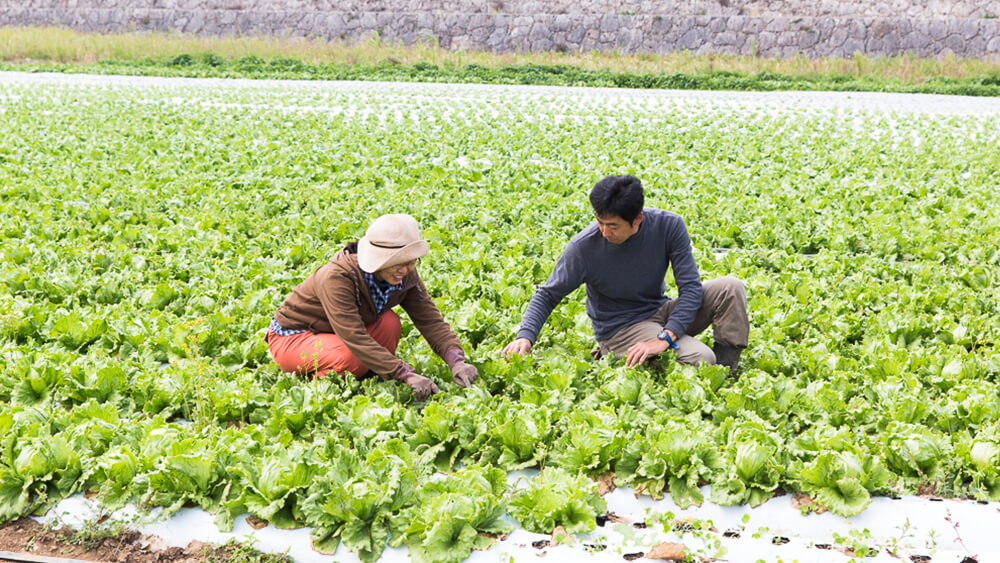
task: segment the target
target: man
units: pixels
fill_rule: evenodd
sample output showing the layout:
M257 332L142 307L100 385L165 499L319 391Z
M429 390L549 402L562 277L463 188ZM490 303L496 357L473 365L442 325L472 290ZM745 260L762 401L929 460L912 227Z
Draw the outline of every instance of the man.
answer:
M589 194L596 221L575 236L567 246L546 283L536 291L526 310L517 337L502 350L502 356L529 353L545 321L559 302L581 284L586 284L586 307L599 348L598 356L610 354L617 358L624 357L628 367L640 365L650 358L673 348L680 363L691 364L706 363L727 365L734 374L742 351L747 346L749 330L745 292L741 280L725 277L702 284L692 252L690 241L683 219L673 212L644 207L644 195L641 182L633 176L608 176L597 183ZM664 278L668 267L672 269L679 296L672 300L666 296ZM693 337L714 324L714 350Z

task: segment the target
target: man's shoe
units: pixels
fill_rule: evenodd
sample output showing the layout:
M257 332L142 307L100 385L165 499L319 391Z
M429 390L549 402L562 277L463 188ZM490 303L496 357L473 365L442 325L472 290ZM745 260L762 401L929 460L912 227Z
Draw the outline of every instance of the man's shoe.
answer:
M713 348L716 358L716 364L728 366L730 376L736 376L739 362L743 347L726 345L716 343Z

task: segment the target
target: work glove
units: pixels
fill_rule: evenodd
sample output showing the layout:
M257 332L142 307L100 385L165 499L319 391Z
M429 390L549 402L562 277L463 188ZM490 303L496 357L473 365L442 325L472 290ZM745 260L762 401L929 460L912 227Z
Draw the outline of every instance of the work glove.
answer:
M393 378L406 384L413 390L416 399L423 401L440 390L433 381L426 377L416 374L414 368L402 361L401 364L393 374Z
M456 348L447 351L444 356L445 361L451 370L455 383L463 387L469 387L475 382L478 377L478 371L476 367L466 363L464 352L461 348Z

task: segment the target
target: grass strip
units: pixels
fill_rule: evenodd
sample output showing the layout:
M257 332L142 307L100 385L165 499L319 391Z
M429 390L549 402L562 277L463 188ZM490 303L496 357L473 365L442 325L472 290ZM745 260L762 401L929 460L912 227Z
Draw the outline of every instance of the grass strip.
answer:
M447 68L421 62L410 65L387 62L376 64L313 64L289 58L262 59L253 55L230 61L211 54L196 56L183 54L169 59L148 59L137 61L108 60L93 64L39 63L0 64L0 69L24 71L179 77L320 80L354 80L574 86L655 89L761 91L862 91L989 96L1000 96L1000 73L969 78L934 77L922 83L910 83L895 79L837 75L812 77L784 75L764 70L753 74L724 70L701 73L640 73L585 69L564 65L523 64L493 68L473 63L457 68Z
M829 91L865 91L1000 96L1000 63L947 56L937 59L907 55L874 59L860 55L847 59L810 59L802 56L786 59L683 53L665 55L602 53L514 53L502 54L446 50L428 43L409 46L383 44L378 38L352 45L313 39L262 37L202 37L155 32L139 32L101 35L58 28L0 28L0 69L39 72L91 73L152 76L322 80L361 80L640 88L757 91L792 90Z

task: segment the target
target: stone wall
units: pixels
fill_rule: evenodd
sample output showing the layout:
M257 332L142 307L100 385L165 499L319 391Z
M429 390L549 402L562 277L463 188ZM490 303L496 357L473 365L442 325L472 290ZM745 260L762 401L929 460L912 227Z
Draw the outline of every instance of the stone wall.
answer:
M809 56L852 56L856 51L876 57L910 52L930 57L947 53L997 59L1000 47L1000 0L882 0L874 3L857 0L689 0L554 0L543 2L529 0L0 0L0 25L59 25L86 31L162 30L196 34L227 34L320 37L331 40L362 41L377 33L383 41L402 42L433 41L446 48L504 51L589 50L666 53L680 50L789 57L800 53Z
M913 19L960 18L983 18L1000 15L1000 0L752 0L208 0L0 0L0 10L18 8L68 10L91 9L112 9L116 10L153 9L197 11L232 10L273 12L343 12L347 13L378 12L400 13L521 14L662 15L758 16L819 17L900 17Z

